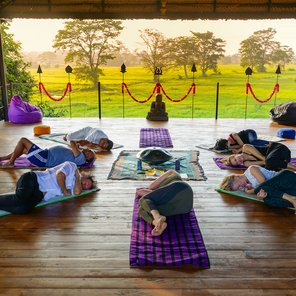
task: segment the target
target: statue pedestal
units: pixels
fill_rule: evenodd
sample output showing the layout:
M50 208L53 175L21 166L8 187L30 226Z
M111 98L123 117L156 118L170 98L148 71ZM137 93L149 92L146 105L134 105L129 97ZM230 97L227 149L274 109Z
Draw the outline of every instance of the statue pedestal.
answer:
M168 121L168 114L166 111L165 103L163 102L162 101L162 96L161 94L157 94L156 97L156 101L152 102L151 104L151 108L146 117L147 120L156 121Z
M168 121L168 116L167 112L162 113L158 113L148 112L147 116L146 117L147 120L154 121Z

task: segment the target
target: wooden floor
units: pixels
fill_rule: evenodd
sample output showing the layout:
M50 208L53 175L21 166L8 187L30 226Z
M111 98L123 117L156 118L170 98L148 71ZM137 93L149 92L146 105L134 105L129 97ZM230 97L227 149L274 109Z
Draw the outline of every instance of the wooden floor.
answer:
M218 169L212 160L213 153L200 149L200 162L206 172L207 181L189 181L194 190L194 206L211 264L211 268L205 270L187 269L142 269L129 267L129 248L131 229L131 218L135 188L148 182L106 180L113 162L121 149L117 149L110 153L99 155L94 170L101 191L95 194L35 209L30 215L11 215L0 218L0 295L51 295L91 296L128 295L192 296L217 295L238 296L259 295L296 295L296 217L292 211L288 210L273 209L259 203L219 194L214 190L224 175L230 172ZM102 128L116 142L124 145L124 149L139 149L139 131L141 127L167 127L171 134L175 149L194 149L196 144L207 143L214 143L215 139L226 136L229 132L246 128L254 128L261 134L275 135L279 126L271 124L269 120L251 120L228 119L216 121L212 119L170 119L168 123L152 123L141 119L47 119L43 123L51 126L53 132L65 132L89 125ZM16 125L0 122L0 154L11 152L19 137L26 136L44 147L53 143L33 137L33 125ZM25 170L0 170L0 193L13 191L17 179ZM295 140L286 142L292 151L292 155L296 156Z

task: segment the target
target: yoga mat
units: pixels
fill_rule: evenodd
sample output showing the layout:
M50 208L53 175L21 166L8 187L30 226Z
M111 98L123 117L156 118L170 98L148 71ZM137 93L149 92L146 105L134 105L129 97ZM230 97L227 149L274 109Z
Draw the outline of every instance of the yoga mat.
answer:
M62 197L54 197L47 201L42 202L42 201L37 205L36 206L36 207L40 207L59 202L74 198L84 196L94 192L100 191L100 189L98 188L94 188L94 189L82 191L82 193L78 195L74 195ZM5 216L11 214L13 214L12 213L1 210L0 211L0 216Z
M204 268L209 268L210 264L206 248L203 241L202 235L200 231L194 210L192 209L189 213L175 216L167 217L167 227L164 231L161 236L152 237L151 232L152 226L138 216L138 203L139 199L137 195L134 204L132 223L132 229L130 247L130 266L135 267L140 267L152 265L157 266L179 266L189 264Z
M238 169L245 170L248 168L243 165L235 166L235 167L230 165L226 165L226 164L220 161L224 159L225 158L213 158L213 159L217 166L221 169L226 169L233 170Z
M38 167L30 162L31 161L28 161L26 157L18 157L15 162L15 166L13 167L3 167L2 165L6 163L8 161L0 161L0 169L46 169L46 167ZM94 167L95 158L93 161L80 166L77 166L82 169L86 169Z
M242 165L237 166L233 166L227 165L220 161L224 158L213 158L213 159L217 166L221 169L225 169L232 170L239 169L244 170L248 168ZM294 165L296 165L296 158L291 158L291 159L290 163Z
M282 138L277 136L263 135L258 135L258 139L263 140L270 142L279 142L284 141L286 140Z
M253 143L252 141L252 145L262 146L266 145L270 142L276 142L285 141L285 139L275 136L264 135L260 135ZM199 144L201 145L196 145L196 147L202 149L215 152L216 153L231 153L231 151L230 149L218 150L211 148L215 145L211 144Z
M40 135L39 138L55 142L67 145L69 145L69 143L62 138L65 136L65 133L54 133L50 134ZM113 145L112 149L115 149L123 147L124 146L119 144L113 143ZM95 149L90 149L95 152L101 152L105 150ZM82 147L85 148L87 147Z
M214 189L218 192L228 194L237 197L239 197L255 201L259 202L264 203L263 201L257 199L256 195L254 194L248 194L243 191L238 190L236 191L229 191L218 188L219 189ZM296 210L295 208L290 208L289 206L289 209Z
M173 147L172 140L170 135L168 129L164 128L141 128L140 131L140 142L139 147L143 148L144 147L165 147L163 148L169 147Z
M217 153L222 153L220 154L227 153L231 153L231 150L230 149L218 150L212 148L213 146L213 144L199 144L201 145L196 145L195 147L205 150L211 151Z
M142 170L137 170L137 164L138 160L136 156L139 150L122 150L117 159L113 164L110 172L107 179L120 180L128 179L137 180L152 180L156 178L159 174L151 174L152 168L158 169L154 171L161 170L160 174L167 170L171 169L175 169L175 160L178 159L180 160L180 170L177 172L180 173L183 180L206 180L204 172L201 166L198 161L199 152L190 150L178 151L170 151L173 156L173 159L164 163L160 165L156 165L150 166L146 163L142 161Z

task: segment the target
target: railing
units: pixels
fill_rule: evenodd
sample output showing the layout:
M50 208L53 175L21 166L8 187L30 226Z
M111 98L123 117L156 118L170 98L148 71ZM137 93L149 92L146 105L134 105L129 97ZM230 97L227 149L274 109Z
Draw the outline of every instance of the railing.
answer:
M245 86L243 83L235 88L232 85L219 82L208 85L196 84L196 94L190 94L186 99L181 102L175 103L170 101L163 97L169 117L200 118L268 118L269 110L276 104L289 101L285 94L280 93L274 96L274 98L266 103L262 104L254 100L250 94L246 95L245 90ZM146 117L147 113L150 109L151 102L155 100L154 98L144 104L140 104L132 100L126 93L123 100L120 84L116 89L111 91L109 87L99 82L97 90L85 89L78 85L73 84L73 91L71 94L71 100L66 96L63 100L56 102L51 100L45 95L39 93L38 86L34 87L34 92L30 102L35 105L45 103L56 112L63 109L66 110L62 117L101 117ZM172 97L179 98L187 91L188 87L184 85L182 94L171 86L166 87L167 93L173 94ZM134 96L143 99L143 94L137 83L129 83L130 90L134 90ZM51 93L60 95L64 85L50 83ZM8 83L8 93L10 99L14 94L14 83ZM267 91L261 87L258 93L264 95ZM54 117L57 117L55 113Z

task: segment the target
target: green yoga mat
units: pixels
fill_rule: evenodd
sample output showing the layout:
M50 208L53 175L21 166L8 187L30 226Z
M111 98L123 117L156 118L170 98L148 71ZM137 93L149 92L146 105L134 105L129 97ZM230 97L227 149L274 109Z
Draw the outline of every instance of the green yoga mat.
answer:
M175 169L175 160L178 159L180 160L180 170L177 172L180 173L183 180L206 180L204 172L201 166L198 161L199 152L195 150L188 150L180 151L169 150L173 157L173 159L164 163L160 165L152 165L150 166L146 163L142 162L142 170L137 170L137 164L138 160L136 156L140 150L123 150L119 155L117 159L113 164L110 172L107 179L120 180L128 179L137 180L153 180L165 171L171 169ZM159 170L159 174L149 175L147 174L154 169Z
M94 192L96 192L100 190L99 188L93 188L95 189L87 190L83 191L82 193L78 195L74 195L62 197L54 197L47 201L39 203L36 207L40 207L59 202L74 198L84 196ZM1 210L0 211L0 218L1 216L5 216L11 214L13 214L12 213Z
M230 149L218 150L212 148L213 146L213 144L199 144L201 145L196 145L195 147L206 150L214 152L220 154L224 154L229 153L227 154L231 153L231 150Z
M68 145L70 143L64 140L65 133L51 133L53 134L48 134L40 135L39 138L63 144ZM113 145L112 149L115 149L123 147L124 146L119 144L113 143ZM105 150L91 149L92 150L95 152L100 152Z
M228 194L234 196L243 198L256 201L258 202L265 203L262 201L257 199L256 195L254 194L248 194L244 192L240 191L229 191L221 189L217 188L219 189L214 189L218 192ZM288 209L295 210L296 210L295 208L288 207L290 208Z

